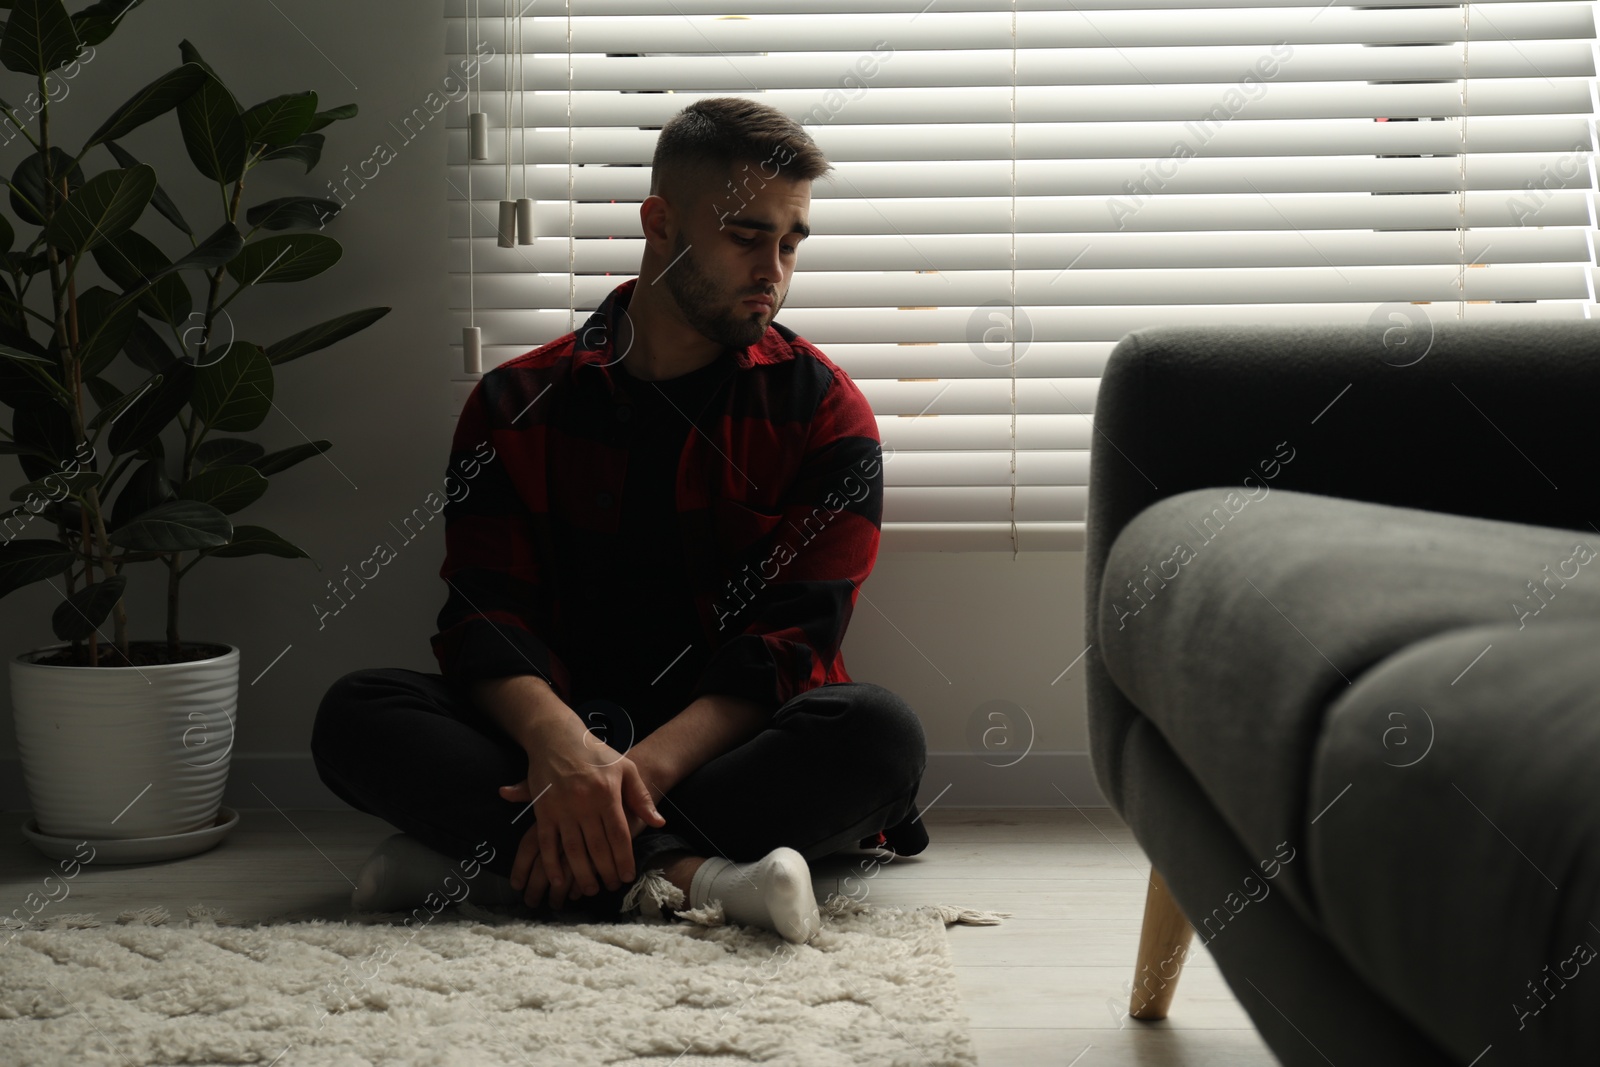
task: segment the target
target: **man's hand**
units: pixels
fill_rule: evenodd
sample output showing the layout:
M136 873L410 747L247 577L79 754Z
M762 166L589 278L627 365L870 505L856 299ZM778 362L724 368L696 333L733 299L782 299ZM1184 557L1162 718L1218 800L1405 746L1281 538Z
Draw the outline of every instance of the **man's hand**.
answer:
M513 887L524 891L524 902L530 907L537 907L550 887L544 866L538 861L539 851L537 825L529 827L522 840L514 863ZM627 820L631 837L636 838L648 823L640 817L630 813ZM560 909L566 899L575 899L576 893L570 898L559 898L552 892L549 897L552 907ZM523 799L526 795L526 783L519 783L515 788L520 795L507 795L509 800ZM560 858L562 870L568 880L568 885L572 884L570 867L564 855ZM518 879L516 870L525 870L526 874Z
M500 787L502 797L513 802L533 800L535 819L520 843L511 878L513 888L524 889L527 904L536 907L548 887L551 906L559 909L568 898L597 893L600 879L613 891L635 878L631 841L647 825L664 826L665 819L655 808L651 794L636 764L579 727L578 731L547 733L529 747L528 781Z

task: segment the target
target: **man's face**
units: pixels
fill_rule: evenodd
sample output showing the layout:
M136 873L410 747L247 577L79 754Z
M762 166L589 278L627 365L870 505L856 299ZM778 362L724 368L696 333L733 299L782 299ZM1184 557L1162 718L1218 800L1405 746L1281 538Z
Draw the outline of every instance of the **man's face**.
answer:
M786 299L799 245L804 240L810 201L810 181L792 181L774 174L775 165L734 164L730 185L706 194L680 223L664 280L686 321L703 336L723 346L742 348L759 341ZM770 306L746 302L753 297L769 298Z

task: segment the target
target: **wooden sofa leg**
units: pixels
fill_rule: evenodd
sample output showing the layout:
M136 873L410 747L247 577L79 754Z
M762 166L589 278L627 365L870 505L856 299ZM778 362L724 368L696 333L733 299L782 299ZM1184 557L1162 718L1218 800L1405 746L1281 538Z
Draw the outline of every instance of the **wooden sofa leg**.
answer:
M1177 905L1160 873L1152 868L1150 878L1129 1012L1132 1018L1143 1020L1161 1020L1167 1017L1182 967L1187 957L1194 930Z

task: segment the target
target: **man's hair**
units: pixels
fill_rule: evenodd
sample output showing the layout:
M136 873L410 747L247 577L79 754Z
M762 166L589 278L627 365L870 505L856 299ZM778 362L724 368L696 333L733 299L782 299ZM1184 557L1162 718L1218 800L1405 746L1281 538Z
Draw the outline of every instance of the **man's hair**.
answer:
M650 194L663 196L681 211L688 211L700 197L723 191L731 177L737 188L741 179L730 172L737 161L746 163L758 181L780 176L791 181L813 181L833 168L804 128L775 108L743 97L716 97L694 102L669 119L661 131L653 154Z

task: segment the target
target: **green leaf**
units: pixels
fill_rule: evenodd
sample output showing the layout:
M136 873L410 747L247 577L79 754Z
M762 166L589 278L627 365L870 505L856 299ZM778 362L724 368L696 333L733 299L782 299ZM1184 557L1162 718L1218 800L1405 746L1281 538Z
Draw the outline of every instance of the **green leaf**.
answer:
M177 105L180 130L190 158L202 175L220 183L232 183L243 174L248 148L244 127L235 101L215 77L206 77L198 89Z
M23 311L23 305L16 296L9 281L4 275L0 275L0 353L7 351L30 355L28 342L32 340L28 333L28 322ZM26 372L27 368L0 361L9 370Z
M42 77L77 56L82 48L72 21L60 0L16 0L0 41L0 61L8 70Z
M163 74L140 89L113 113L90 137L85 145L85 149L119 137L171 110L197 91L208 78L207 72L196 64L186 63Z
M391 311L389 307L380 306L363 309L345 314L300 331L269 346L265 351L272 364L278 365L329 346L370 326Z
M57 638L64 641L74 641L86 638L97 629L124 594L127 578L122 574L116 574L78 590L59 604L52 614L52 628Z
M211 468L239 464L249 464L265 455L265 449L258 443L240 438L218 438L204 440L195 450L193 460L195 474Z
M232 526L226 515L207 504L190 500L177 500L157 505L107 535L111 543L136 551L168 553L215 547L227 543L232 534Z
M259 554L268 554L285 558L310 558L308 554L264 527L249 525L234 526L233 539L225 546L204 551L205 556L237 557Z
M106 379L98 376L88 376L83 380L95 401L97 408L102 409L121 400L124 395L122 389Z
M153 167L141 164L133 168L106 171L95 176L61 205L45 229L45 238L50 244L73 254L86 252L125 231L137 220L150 200L156 185L156 176Z
M163 461L158 458L149 460L137 467L129 477L118 495L109 520L108 531L117 529L133 519L160 504L176 499L176 491L165 473Z
M71 16L79 39L88 46L98 45L110 36L126 12L141 4L144 0L98 0L92 4Z
M248 142L280 146L291 144L305 133L315 114L317 102L316 92L308 91L302 93L281 95L248 108L241 117Z
M15 237L15 232L8 219L0 214L0 255L10 251L14 243Z
M96 430L103 424L117 420L122 412L150 390L156 388L160 382L160 377L153 374L126 393L102 378L91 379L91 382L98 382L109 388L106 396L102 397L99 390L95 389L95 398L100 408L85 426L87 430Z
M227 264L227 273L242 285L301 281L324 272L336 263L342 255L342 246L335 239L318 234L304 233L264 238L249 244Z
M251 466L255 467L262 475L270 476L288 469L306 459L322 454L331 449L331 442L324 440L297 445L269 454L251 462Z
M226 93L226 86L218 73L205 61L192 43L185 39L180 42L180 57L184 63L193 63L201 67L216 80ZM229 92L235 113L243 110L237 99Z
M83 522L83 506L70 498L56 504L46 504L45 508L37 516L52 526L59 522L69 530L82 530ZM26 512L27 508L26 504L19 504L18 509Z
M0 375L0 403L14 409L38 405L53 405L54 392L41 376L53 382L58 382L59 366L57 361L48 357L44 348L30 338L11 336L11 344L0 345Z
M30 255L26 255L20 252L14 251L4 254L4 270L13 273L20 273L29 278L48 270L48 259L45 253L41 252Z
M259 161L263 162L271 160L290 159L302 162L305 168L305 173L309 173L320 160L325 141L324 135L317 133L306 133L291 144L277 148L261 156Z
M211 269L229 262L241 251L244 241L235 224L226 221L193 249L172 264L173 269L179 270L198 269Z
M273 199L249 208L246 213L246 221L252 226L272 230L280 230L298 226L314 226L320 230L327 220L337 215L343 205L337 201L298 196L291 196Z
M61 574L76 562L76 555L57 540L31 539L17 539L9 542L0 554L0 597L27 585Z
M123 349L133 363L147 372L156 373L175 360L175 355L164 339L156 332L144 318L136 318L131 331Z
M355 117L358 113L358 106L354 103L348 103L316 113L306 132L313 132L321 129L336 121Z
M17 361L53 365L55 361L47 357L13 348L8 346L0 345L0 357Z
M11 182L10 202L13 210L21 220L37 225L44 225L44 213L48 201L46 195L48 186L53 182L58 188L62 174L66 174L69 194L85 184L82 169L74 164L72 157L59 148L53 147L49 151L50 173L45 173L45 157L36 151L28 153L14 170Z
M7 276L0 274L0 346L8 345L10 337L16 337L18 341L27 336L27 327L28 323L23 310L23 304L17 297Z
M126 343L137 318L137 310L132 304L120 300L119 295L101 286L94 286L78 294L79 343L77 357L82 362L82 373L86 378L97 375L108 366Z
M192 236L193 232L186 220L170 197L158 182L152 196L151 205L183 233ZM138 160L114 141L106 141L105 145L122 167L132 167L140 164Z
M31 480L43 479L64 469L62 464L71 465L75 460L75 450L79 443L69 411L51 398L53 402L41 402L17 408L13 415L12 438L19 444L43 451L53 458L49 463L28 455L19 455L18 459L26 477ZM59 384L54 367L50 373L51 380Z
M31 446L21 445L11 441L0 441L0 454L27 455L37 456L47 460L52 458L45 452ZM14 514L27 509L19 508L0 514L0 518L6 515Z
M196 474L179 488L180 497L209 504L225 514L232 514L251 504L265 493L269 485L269 481L250 465L232 465L218 467Z
M109 434L109 449L116 454L137 451L169 425L189 401L194 388L196 373L193 365L180 359L176 359L160 369L163 379L145 392L118 417Z
M259 427L271 410L271 401L274 391L274 377L271 365L260 348L247 342L234 342L219 359L199 367L191 401L194 411L210 429L227 432L247 431Z
M189 318L193 302L188 286L158 247L131 228L91 252L102 272L123 290L123 300L134 298L141 310L175 327L179 326Z
M26 501L33 497L58 501L63 495L78 497L100 483L101 475L97 472L85 470L71 472L55 471L43 477L17 487L10 495L10 499L17 501Z

